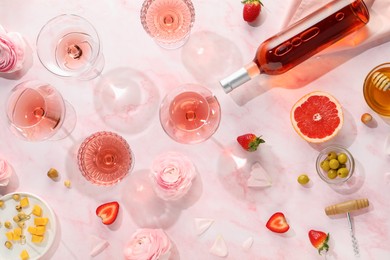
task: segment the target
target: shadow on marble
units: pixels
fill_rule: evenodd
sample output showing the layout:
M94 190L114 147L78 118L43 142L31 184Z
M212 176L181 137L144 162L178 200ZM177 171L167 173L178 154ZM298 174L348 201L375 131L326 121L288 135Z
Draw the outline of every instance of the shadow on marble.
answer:
M124 206L133 220L139 227L146 228L160 228L164 229L173 225L179 217L181 213L181 209L173 206L170 203L163 200L156 196L149 178L149 170L141 170L132 173L131 177L126 182L121 192L121 195Z
M167 228L173 225L179 217L182 210L187 209L198 201L202 193L203 189L201 178L199 173L194 180L190 190L184 197L174 201L168 201L161 199L155 192L151 180L149 170L141 170L133 173L131 175L125 182L122 192L122 201L124 201L124 206L134 221L139 227L150 228Z
M366 176L364 169L364 167L355 159L355 167L354 172L351 178L345 182L341 184L329 184L330 187L336 192L344 195L353 194L355 193L363 186Z
M191 36L186 44L182 47L181 56L183 64L187 70L191 73L198 82L209 88L215 88L215 86L220 87L219 80L227 76L234 71L243 66L243 62L241 53L237 46L230 40L210 31L201 31L190 34Z
M261 151L251 152L244 151L242 148L234 144L228 144L225 146L221 146L222 150L217 161L217 172L219 180L226 191L238 199L250 202L257 202L269 199L270 191L270 187L276 183L277 183L280 176L270 173L281 172L281 169L277 169L278 165L278 158L273 153L271 147L266 145L262 145ZM257 179L258 186L248 186L251 178ZM259 172L256 171L257 176L253 176L253 175L258 167L262 167ZM271 165L266 163L272 161Z
M102 74L95 85L94 92L94 103L96 111L106 125L118 131L133 134L137 134L147 129L150 125L151 120L157 115L158 109L160 102L160 94L157 87L154 84L146 75L134 69L133 68L117 68Z

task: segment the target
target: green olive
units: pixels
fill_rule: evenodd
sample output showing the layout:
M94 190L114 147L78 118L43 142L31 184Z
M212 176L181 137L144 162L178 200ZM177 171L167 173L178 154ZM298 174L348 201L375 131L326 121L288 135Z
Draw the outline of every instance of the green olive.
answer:
M329 161L329 165L331 169L338 169L340 164L338 160L336 159L332 159Z
M340 153L339 155L338 153L337 160L338 160L340 164L345 164L348 160L348 158L346 154L344 153Z
M337 157L337 156L336 152L332 152L334 151L330 152L329 151L327 158L329 160L336 159Z
M348 168L346 168L342 167L344 168L339 168L337 171L337 175L341 178L345 178L349 175L349 171Z
M335 179L338 175L336 170L334 169L330 169L327 173L328 178L331 179Z
M329 162L328 160L325 160L320 163L320 167L325 171L328 171L330 169Z
M299 184L300 183L302 185L304 185L308 183L310 179L309 178L306 174L300 174L302 175L298 176L297 180Z

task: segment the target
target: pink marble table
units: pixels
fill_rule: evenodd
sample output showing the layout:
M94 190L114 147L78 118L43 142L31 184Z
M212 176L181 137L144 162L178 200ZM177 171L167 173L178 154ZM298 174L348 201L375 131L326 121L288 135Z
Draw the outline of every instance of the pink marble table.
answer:
M8 131L5 113L1 113L0 156L13 165L14 173L8 186L0 188L0 194L18 191L31 192L45 199L52 207L58 219L58 231L55 244L45 259L65 260L74 259L123 259L123 251L132 234L140 227L158 227L163 229L175 244L176 252L174 260L222 259L209 252L216 238L222 235L228 250L227 259L323 259L311 245L307 234L310 229L322 230L331 234L328 259L354 259L346 215L328 218L323 211L326 206L347 200L369 198L370 208L351 214L362 259L390 259L390 155L385 151L384 143L389 134L389 121L370 110L363 98L362 85L366 74L375 66L389 61L390 43L379 44L373 47L314 57L300 66L281 76L269 77L261 76L230 94L225 94L217 82L252 59L259 43L281 30L294 0L265 0L262 16L258 24L251 26L244 22L241 14L242 4L237 0L195 0L196 18L189 42L180 49L168 51L159 47L143 30L139 16L142 1L85 0L81 1L3 0L0 4L0 24L8 30L19 32L23 35L31 51L25 70L13 76L0 75L0 106L3 111L9 91L20 82L31 79L39 79L54 84L77 112L77 124L71 135L63 140L29 143L15 137ZM150 106L150 117L145 119L107 118L99 114L98 79L87 81L72 80L60 78L47 71L38 60L35 42L39 30L49 19L63 13L73 13L87 18L96 28L101 38L105 60L104 74L120 67L127 67L145 74L155 84L157 91L156 105L168 91L184 83L197 83L206 86L214 92L221 104L222 118L219 128L211 139L196 145L179 144L170 139L161 128L156 106ZM352 153L356 161L356 170L352 179L344 186L335 188L323 182L316 174L315 159L322 146L312 145L306 142L295 133L290 122L290 109L301 96L315 90L322 90L333 94L341 102L345 116L343 128L337 137L330 142L346 146ZM79 145L88 135L101 130L114 131L125 137L134 152L136 160L133 172L117 185L110 187L98 187L86 181L78 170L76 156ZM187 199L174 203L161 203L155 198L145 177L148 173L154 158L168 151L177 151L190 157L197 168L199 174ZM245 184L251 165L257 162L271 175L272 186L264 188L248 188ZM96 206L111 200L119 201L121 208L117 221L112 226L105 226L95 214ZM253 132L263 136L266 141L256 153L246 153L236 144L235 137L247 132ZM284 213L291 228L286 234L273 234L265 226L269 217L278 210ZM214 219L212 226L201 235L197 235L194 226L194 218ZM94 245L93 237L108 241L110 245L95 257L89 256ZM376 124L373 128L360 123L360 115L366 112L372 113ZM61 179L55 183L45 175L51 166L59 170ZM311 179L311 185L304 187L297 183L297 175L307 173ZM252 236L254 245L244 250L242 243ZM73 183L69 190L62 184L67 178ZM116 120L124 120L124 124L115 124Z

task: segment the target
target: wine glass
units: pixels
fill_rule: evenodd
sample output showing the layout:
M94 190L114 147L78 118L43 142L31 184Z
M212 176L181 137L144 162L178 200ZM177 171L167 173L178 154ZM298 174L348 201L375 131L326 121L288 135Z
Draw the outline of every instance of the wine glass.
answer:
M168 49L175 49L180 47L185 44L189 37L191 29L195 20L195 10L191 0L145 0L140 13L141 22L146 32L162 47Z
M174 89L165 96L160 107L160 122L165 132L174 140L181 143L193 144L203 142L213 135L219 126L221 113L219 102L210 90L202 86L194 84L185 84Z
M51 85L37 80L30 80L21 83L13 88L8 99L6 109L11 131L17 136L28 141L40 141L48 139L56 140L64 138L71 133L74 128L76 121L75 113L72 106L62 98L61 94Z
M51 72L59 76L68 77L75 77L86 80L92 79L99 76L104 66L104 59L101 50L100 40L98 34L92 24L82 17L72 14L64 14L53 18L46 23L39 32L36 43L37 47L37 55L43 66Z
M132 169L134 165L134 156L127 141L124 138L117 134L112 132L101 131L93 134L84 140L82 144L80 145L77 156L79 168L85 178L93 184L104 186L111 186L121 181Z

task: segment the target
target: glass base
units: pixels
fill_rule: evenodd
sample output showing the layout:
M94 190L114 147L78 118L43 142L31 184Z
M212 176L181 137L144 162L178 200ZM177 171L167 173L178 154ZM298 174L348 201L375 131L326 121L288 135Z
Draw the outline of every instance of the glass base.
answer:
M106 124L119 131L135 134L145 130L149 125L158 110L160 99L160 95L158 90L152 82L147 76L140 72L130 68L117 68L102 75L95 89L95 105L97 112Z

